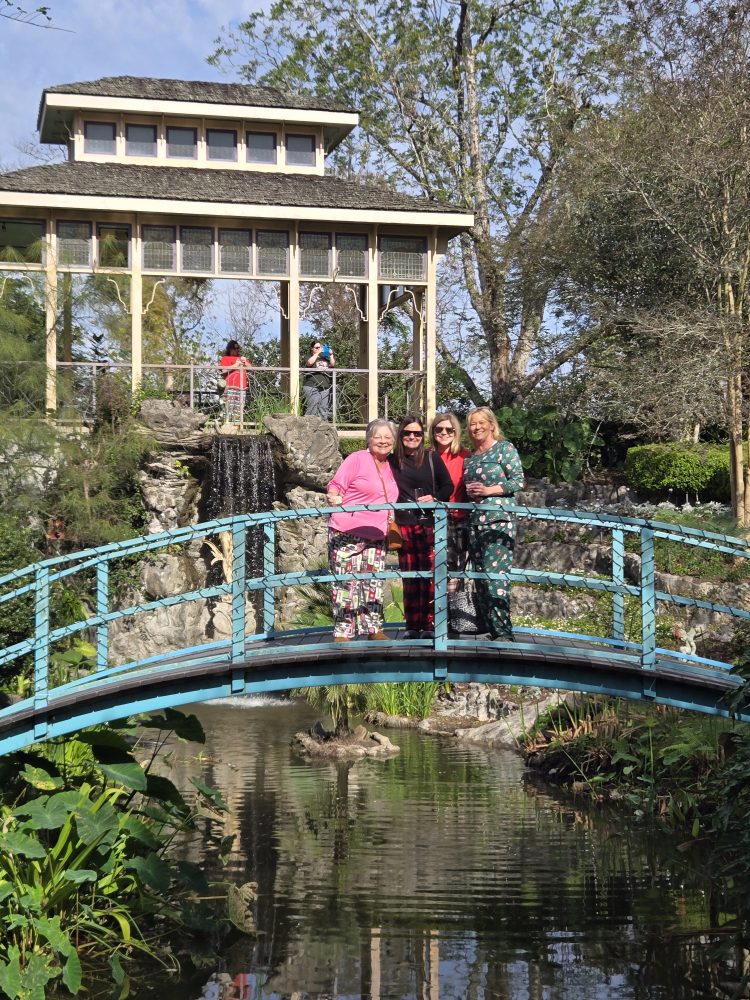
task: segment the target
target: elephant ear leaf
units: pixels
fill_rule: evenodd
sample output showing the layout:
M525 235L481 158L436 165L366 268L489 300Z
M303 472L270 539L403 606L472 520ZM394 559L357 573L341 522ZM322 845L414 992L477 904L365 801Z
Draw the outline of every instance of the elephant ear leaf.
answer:
M106 777L115 782L128 788L138 791L145 791L147 786L147 777L142 767L135 760L126 761L108 764L100 764L99 767Z

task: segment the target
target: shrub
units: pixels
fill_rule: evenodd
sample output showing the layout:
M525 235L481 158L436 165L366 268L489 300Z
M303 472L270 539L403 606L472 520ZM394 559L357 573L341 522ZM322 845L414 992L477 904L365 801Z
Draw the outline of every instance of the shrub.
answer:
M730 498L729 455L726 446L707 444L685 444L670 443L643 445L629 448L626 458L626 472L629 485L641 493L662 494L671 491L680 493L700 495L705 500L709 499L728 502Z
M573 482L580 478L592 458L598 459L599 449L603 442L586 419L569 418L563 415L556 406L549 405L529 409L508 406L500 408L496 413L503 433L518 449L525 473L535 478L546 477L555 482Z

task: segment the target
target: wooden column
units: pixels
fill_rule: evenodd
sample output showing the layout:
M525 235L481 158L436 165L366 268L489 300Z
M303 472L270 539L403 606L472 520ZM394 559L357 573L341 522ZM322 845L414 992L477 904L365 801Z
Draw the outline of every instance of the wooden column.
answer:
M414 297L413 306L413 335L411 368L416 372L423 372L425 361L425 325L423 321L424 293L423 288L411 288ZM415 376L415 381L410 387L407 399L407 409L411 412L423 414L426 408L425 403L426 398L423 378Z
M365 321L360 321L360 336L359 367L366 370L366 375L360 379L362 401L361 409L363 422L368 423L378 416L378 392L379 388L378 365L378 270L377 243L377 226L373 226L370 232L368 255L368 282L362 289L362 299L364 303Z
M296 225L290 235L289 260L289 280L280 282L280 305L281 365L289 369L288 377L281 380L286 389L292 412L300 414L300 371L299 348L299 322L300 300L298 233Z
M139 223L133 223L130 296L131 326L131 389L134 394L139 391L142 381L142 328L143 306L142 253L142 243Z
M438 256L436 231L434 230L428 238L427 268L426 309L425 331L426 379L426 394L425 405L427 422L431 421L436 411L436 302L437 264Z
M45 320L46 342L46 370L45 403L47 412L52 416L57 410L57 322L58 288L56 236L54 219L50 217L47 224L48 228L46 246L45 271Z

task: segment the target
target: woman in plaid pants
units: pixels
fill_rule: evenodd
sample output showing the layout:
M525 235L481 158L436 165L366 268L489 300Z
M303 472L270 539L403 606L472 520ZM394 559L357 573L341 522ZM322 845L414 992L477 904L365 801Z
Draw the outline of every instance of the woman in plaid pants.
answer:
M418 417L408 414L399 425L395 454L391 459L391 466L399 489L398 502L427 502L448 500L453 490L453 485L445 465L433 453L424 451L424 425ZM399 553L399 566L402 572L427 570L434 573L434 520L431 513L422 514L410 511L397 511L396 519L401 531L403 543ZM434 582L432 578L419 579L405 578L403 582L405 619L407 628L403 638L434 638Z

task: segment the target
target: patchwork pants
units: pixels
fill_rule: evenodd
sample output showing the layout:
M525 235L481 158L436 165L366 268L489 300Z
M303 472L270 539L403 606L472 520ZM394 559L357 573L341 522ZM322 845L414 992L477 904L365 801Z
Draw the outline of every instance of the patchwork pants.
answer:
M353 580L332 584L332 598L334 617L334 636L352 638L358 634L370 635L380 631L383 625L383 579ZM331 572L337 574L379 572L385 568L386 544L385 539L377 541L367 540L346 533L330 530L328 546Z

